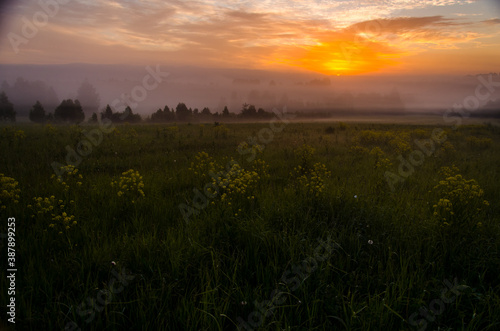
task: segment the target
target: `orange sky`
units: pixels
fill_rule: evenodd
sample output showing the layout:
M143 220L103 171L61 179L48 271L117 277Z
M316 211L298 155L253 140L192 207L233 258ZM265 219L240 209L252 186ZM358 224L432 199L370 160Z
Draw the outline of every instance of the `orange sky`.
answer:
M69 63L132 64L146 65L159 64L194 65L198 66L290 70L307 70L332 75L373 74L462 74L496 71L500 68L500 9L493 0L432 0L294 1L167 1L41 0L51 6L41 6L39 1L13 1L2 9L1 16L0 63L41 64Z

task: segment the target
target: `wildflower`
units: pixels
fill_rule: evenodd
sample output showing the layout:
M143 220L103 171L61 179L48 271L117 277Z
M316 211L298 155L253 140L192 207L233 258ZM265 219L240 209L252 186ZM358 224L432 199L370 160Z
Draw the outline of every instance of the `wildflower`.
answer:
M264 160L260 159L254 159L252 162L252 170L258 173L260 175L258 176L264 178L268 178L270 177L268 171L269 167Z
M132 168L127 171L123 172L121 177L117 180L112 181L111 186L117 189L117 196L120 197L124 196L130 199L133 204L138 199L145 196L143 189L144 185L142 177L138 171L134 171Z
M373 244L373 240L368 240L368 244L372 245Z
M216 138L220 137L225 139L226 137L227 139L230 130L225 126L223 125L218 125L213 127L215 139Z
M83 177L81 174L76 174L80 171L75 166L71 165L61 166L59 172L64 175L55 177L57 176L52 175L51 178L55 180L58 184L62 185L64 191L69 191L70 187L74 185L81 186Z
M459 169L454 166L450 167L444 167L438 172L445 178L440 180L433 190L438 195L442 197L433 206L433 216L444 223L443 224L448 226L454 221L459 221L461 225L468 225L469 227L473 225L472 220L477 217L477 213L482 211L482 206L489 206L489 202L483 199L484 192L474 179L468 180L458 173ZM474 209L476 212L472 212Z
M217 164L213 158L207 153L202 151L196 154L193 161L188 169L195 175L194 177L198 179L199 178L202 182L206 182L211 180L210 173L217 173L224 168Z
M8 177L1 173L0 174L0 203L1 209L6 209L8 203L18 203L20 197L19 195L21 191L18 187L18 182L14 178Z
M301 160L301 164L302 166L306 166L309 164L310 160L314 154L316 150L312 147L308 145L305 144L295 150L295 155Z
M310 167L306 165L305 166L294 169L290 175L293 178L297 178L297 190L304 192L309 196L318 197L323 192L325 187L324 180L330 177L331 173L327 170L326 165L321 163L317 163Z
M50 219L50 223L48 225L48 229L62 230L60 229L69 230L73 226L78 223L74 220L75 216L69 214L65 209L65 205L63 204L63 200L58 200L55 196L51 195L53 196L43 198L41 197L34 197L33 200L37 203L33 205L31 204L27 207L33 211L32 218L42 219Z

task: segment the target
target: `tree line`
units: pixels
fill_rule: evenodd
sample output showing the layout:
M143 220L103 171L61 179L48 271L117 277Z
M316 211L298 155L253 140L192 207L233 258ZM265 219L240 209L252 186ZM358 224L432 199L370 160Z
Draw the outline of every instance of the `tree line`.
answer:
M41 103L38 101L34 104L29 113L29 118L32 122L39 123L51 122L74 123L79 123L85 120L85 115L82 106L78 100L67 99L62 101L60 105L55 108L53 115L52 113L46 114L45 110Z
M199 120L204 121L233 118L234 119L264 119L273 117L273 112L268 112L261 108L257 110L255 105L243 104L239 114L230 113L227 106L225 106L221 113L217 112L212 112L208 107L204 107L201 111L197 108L193 109L186 106L186 104L181 102L176 107L171 109L166 105L162 110L161 108L154 112L149 119L149 121L157 123L177 121L184 122L192 120Z
M127 106L123 112L115 111L108 105L98 114L94 111L88 120L89 123L97 123L100 116L100 120L106 119L116 123L138 123L143 121L156 123L171 122L207 121L232 118L237 119L265 119L273 117L273 113L249 104L243 104L239 114L230 113L226 105L221 113L217 112L212 112L208 107L204 107L201 111L197 108L193 109L187 107L185 103L181 102L176 107L171 109L166 105L163 109L159 109L153 113L148 118L144 119L139 114L133 113L132 109ZM41 102L37 100L31 108L29 112L29 120L35 123L45 123L49 122L64 123L82 123L85 119L85 115L81 104L79 100L65 99L55 109L53 113L47 113ZM14 109L14 105L10 102L5 92L0 92L0 121L9 121L14 122L16 119L16 113Z

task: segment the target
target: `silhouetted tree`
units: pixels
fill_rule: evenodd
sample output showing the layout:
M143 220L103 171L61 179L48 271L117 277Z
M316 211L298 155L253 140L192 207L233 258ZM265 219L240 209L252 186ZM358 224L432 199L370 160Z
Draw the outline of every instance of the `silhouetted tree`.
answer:
M171 111L170 110L168 106L166 105L163 110L159 108L156 112L151 115L151 121L154 122L164 122L173 121L175 117L175 114Z
M38 123L42 123L46 121L47 120L46 116L45 111L42 105L39 101L36 101L29 113L29 119L33 122Z
M173 108L171 111L167 105L166 104L163 110L164 116L166 121L171 121L175 120L175 116Z
M202 115L211 115L210 109L207 107L205 107L201 112Z
M123 122L133 123L137 123L142 121L142 119L140 115L138 114L134 114L132 110L128 105L123 113L119 115L121 115L120 118L121 118Z
M83 121L85 117L83 110L79 101L77 100L74 101L70 99L62 101L60 105L55 109L54 114L55 121L59 121L75 123L79 123Z
M111 108L108 103L108 105L106 107L104 112L101 112L101 119L107 119L111 120L113 115L113 112Z
M191 112L184 103L179 103L176 108L176 115L178 120L183 121L187 120L190 117L191 113Z
M266 112L263 108L259 108L257 112L257 116L261 118L265 118L267 117L269 113Z
M24 116L29 116L29 112L37 100L48 109L55 109L60 102L53 88L41 81L29 81L19 77L12 86L6 82L3 81L1 90L5 92L9 96L9 100L15 105L17 115Z
M245 103L242 107L241 114L244 117L255 117L257 113L257 111L254 105L250 105Z
M91 123L97 123L98 121L98 117L96 113L94 112L93 112L91 117L90 118L88 122Z
M152 114L151 115L150 121L153 122L163 122L164 120L164 113L162 109L160 107L157 111Z
M14 110L13 104L10 102L5 92L1 92L3 93L0 93L0 120L3 121L10 121L14 122L16 118L16 113Z
M227 107L228 106L225 106L222 112L222 116L227 117L230 115L229 111Z

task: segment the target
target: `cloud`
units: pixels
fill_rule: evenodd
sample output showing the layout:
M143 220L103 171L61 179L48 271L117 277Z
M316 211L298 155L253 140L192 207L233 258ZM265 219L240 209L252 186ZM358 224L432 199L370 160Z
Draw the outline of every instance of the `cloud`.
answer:
M482 21L482 22L487 24L489 25L493 25L500 24L500 19L496 18L494 19L493 19Z
M469 0L421 0L302 1L223 1L209 0L201 1L161 0L139 1L91 1L75 0L61 7L59 12L39 34L36 39L26 45L20 55L15 57L0 46L0 57L15 62L24 61L124 63L132 61L153 61L231 67L293 66L326 73L344 72L355 73L375 71L400 65L406 56L432 49L457 49L484 36L491 35L492 26L498 24L498 19L487 20L480 24L470 20L472 16L463 16L451 18L437 15L416 17L393 17L397 10L466 4L473 2ZM17 6L16 23L10 28L20 30L21 17L40 9L36 2L24 0Z
M403 61L404 57L433 49L458 49L460 44L467 43L478 38L482 35L462 28L469 27L470 23L465 23L452 19L448 19L441 16L430 16L428 17L401 17L389 19L369 20L353 24L343 29L334 31L320 32L316 34L316 44L295 50L288 50L289 56L282 54L280 62L329 74L336 73L362 73L378 71L386 68L400 65Z

